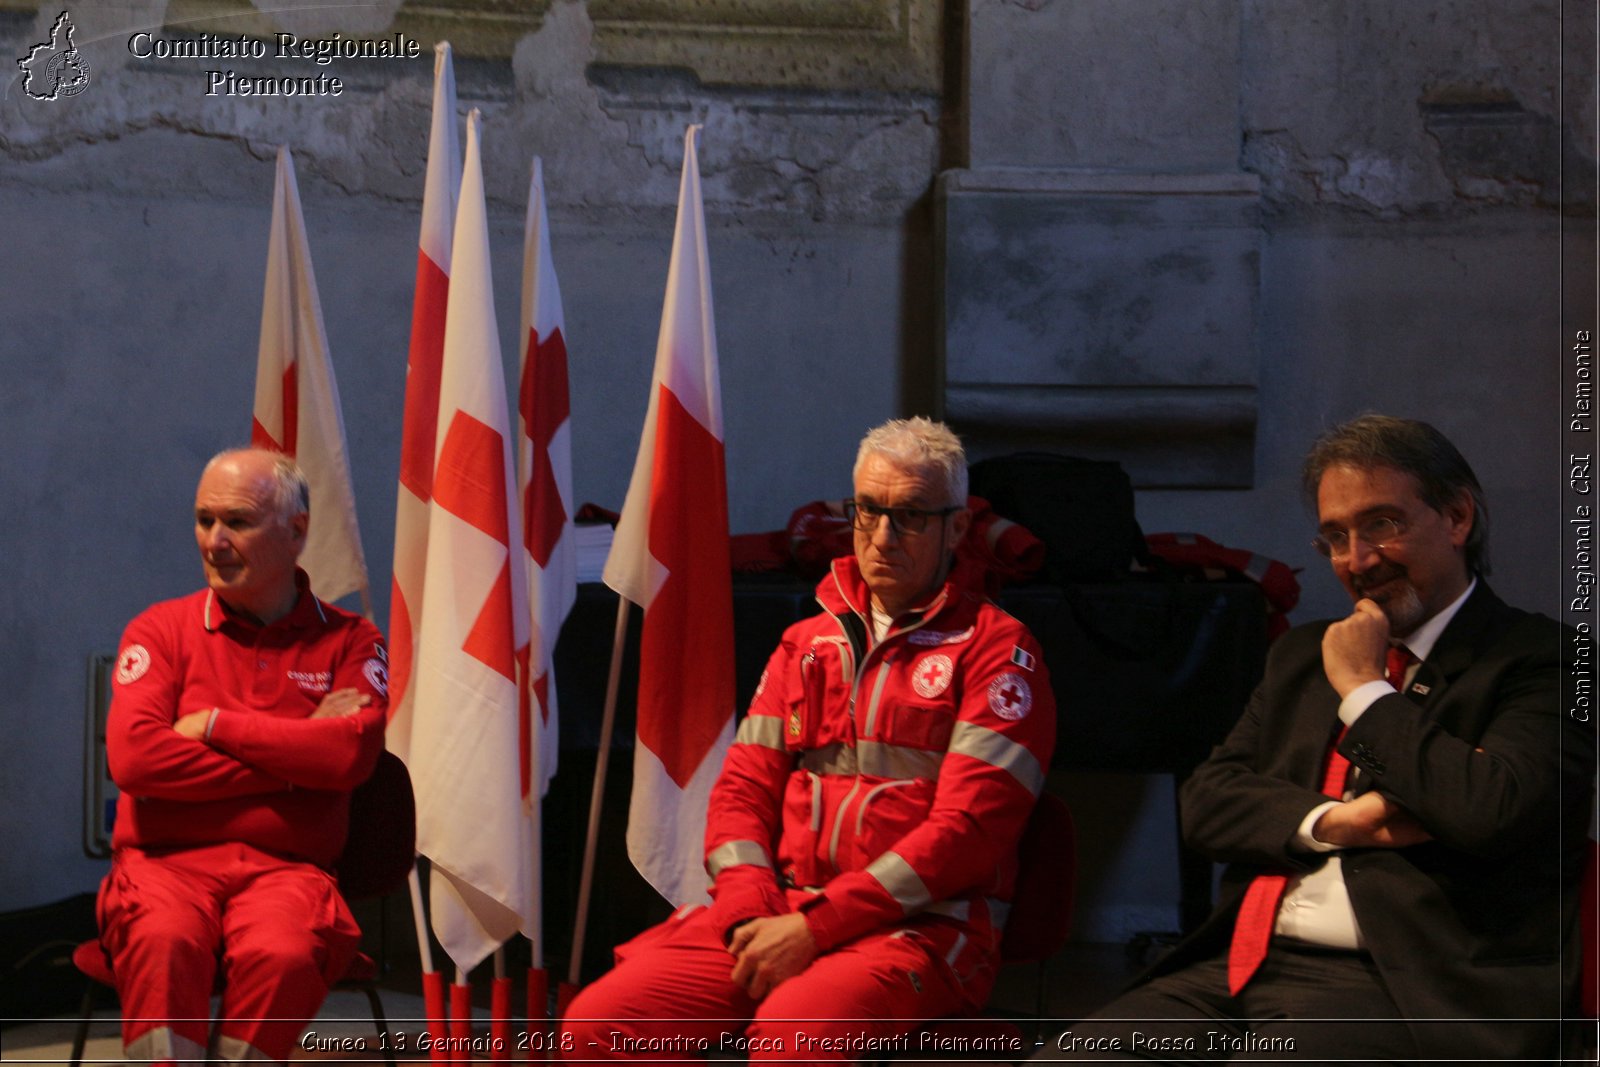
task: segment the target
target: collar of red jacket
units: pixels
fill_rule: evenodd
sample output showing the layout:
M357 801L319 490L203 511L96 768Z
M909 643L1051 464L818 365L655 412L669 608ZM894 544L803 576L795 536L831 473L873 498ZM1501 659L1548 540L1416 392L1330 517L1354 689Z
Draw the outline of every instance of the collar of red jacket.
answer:
M288 614L274 622L271 626L299 629L326 624L327 618L321 603L310 590L309 576L303 569L296 567L295 582L298 593L296 603ZM265 629L257 620L234 609L208 588L202 603L201 625L208 632L215 632L225 623L256 630Z
M853 612L870 623L870 592L853 554L836 558L829 571L817 585L817 599L824 609L834 614ZM979 603L985 599L983 582L984 568L981 564L958 555L944 583L923 601L900 616L919 615L932 611L923 622L940 617L960 606Z

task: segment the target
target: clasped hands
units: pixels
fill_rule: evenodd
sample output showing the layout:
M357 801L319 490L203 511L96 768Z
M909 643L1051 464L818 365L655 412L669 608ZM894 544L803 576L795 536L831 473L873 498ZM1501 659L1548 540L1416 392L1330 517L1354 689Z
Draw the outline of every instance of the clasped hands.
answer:
M797 911L786 914L756 918L743 923L734 930L727 949L736 960L731 977L753 1000L761 1001L780 983L804 971L818 955L818 948L803 915Z
M1375 789L1331 806L1313 825L1312 834L1317 840L1344 848L1360 847L1373 848L1401 848L1431 840L1432 836L1415 816L1402 806Z
M341 718L353 714L370 703L371 697L352 686L331 691L325 696L309 718ZM214 708L206 708L182 715L173 723L173 728L179 735L199 742L204 739L206 728Z

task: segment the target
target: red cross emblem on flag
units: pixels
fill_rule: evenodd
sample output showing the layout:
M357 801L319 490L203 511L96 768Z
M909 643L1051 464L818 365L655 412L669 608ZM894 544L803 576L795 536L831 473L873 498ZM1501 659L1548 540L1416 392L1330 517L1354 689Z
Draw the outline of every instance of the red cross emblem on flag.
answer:
M1022 675L1012 672L1006 672L995 678L988 687L988 699L991 710L1002 719L1014 721L1024 718L1031 710L1032 696L1028 682Z
M912 682L913 688L918 695L930 699L937 697L944 693L950 684L953 674L953 663L948 655L935 653L922 657L913 669Z

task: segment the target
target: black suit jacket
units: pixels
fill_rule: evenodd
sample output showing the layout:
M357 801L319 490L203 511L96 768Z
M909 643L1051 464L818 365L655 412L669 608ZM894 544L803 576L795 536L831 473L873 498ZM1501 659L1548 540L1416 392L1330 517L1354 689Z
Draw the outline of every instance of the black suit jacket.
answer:
M1575 721L1560 704L1560 665L1574 634L1550 619L1506 606L1480 581L1403 693L1383 697L1364 713L1339 746L1357 769L1356 790L1379 789L1415 814L1435 840L1403 849L1351 849L1343 851L1343 875L1369 951L1392 996L1408 1019L1462 1019L1417 1033L1438 1054L1477 1058L1546 1053L1552 1048L1580 966L1575 916L1595 771L1593 725ZM1154 975L1226 951L1239 903L1252 877L1266 869L1309 870L1326 859L1289 848L1305 814L1328 799L1320 793L1322 758L1339 727L1336 695L1322 670L1321 639L1329 621L1296 628L1274 644L1262 682L1234 730L1185 784L1181 797L1184 836L1189 845L1226 864L1219 906L1204 926L1152 970Z

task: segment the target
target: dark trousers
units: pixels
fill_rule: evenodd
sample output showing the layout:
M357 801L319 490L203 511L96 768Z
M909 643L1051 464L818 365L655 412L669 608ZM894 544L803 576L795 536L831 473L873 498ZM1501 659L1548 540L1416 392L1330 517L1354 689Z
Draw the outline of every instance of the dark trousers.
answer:
M1249 1060L1304 1063L1337 1062L1382 1063L1426 1057L1426 1028L1404 1022L1369 957L1362 953L1321 950L1276 939L1260 969L1237 998L1228 994L1226 955L1165 975L1128 991L1092 1017L1063 1032L1033 1058L1042 1061L1108 1061Z

